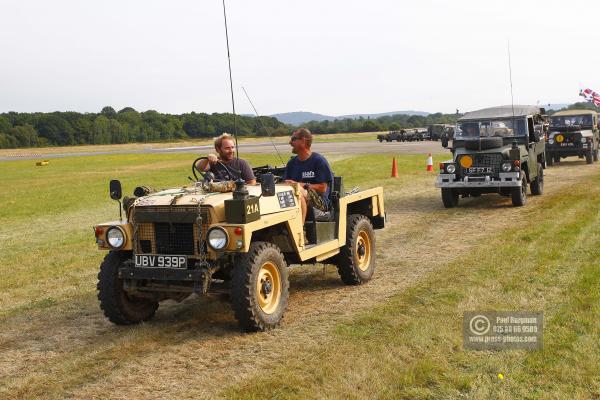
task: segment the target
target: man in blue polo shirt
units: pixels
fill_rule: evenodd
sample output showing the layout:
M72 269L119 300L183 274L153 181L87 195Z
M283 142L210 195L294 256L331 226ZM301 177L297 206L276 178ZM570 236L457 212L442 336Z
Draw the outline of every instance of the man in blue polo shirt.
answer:
M298 155L287 162L284 178L286 183L302 183L302 191L301 202L302 218L303 224L306 218L308 206L314 207L322 211L326 211L330 208L329 200L330 186L333 181L333 175L330 167L327 161L322 155L311 151L312 135L308 129L301 128L293 132L289 143L292 147L292 152Z

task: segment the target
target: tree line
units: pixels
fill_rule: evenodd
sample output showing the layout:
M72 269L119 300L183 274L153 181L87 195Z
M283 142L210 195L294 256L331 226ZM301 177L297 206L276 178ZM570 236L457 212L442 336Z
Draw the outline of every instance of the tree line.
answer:
M45 113L24 113L10 112L0 114L0 148L59 146L87 144L108 144L138 142L152 142L196 138L212 138L224 132L234 132L234 116L230 113L215 113L211 114L191 112L179 115L163 114L153 110L139 112L129 106L117 111L107 105L98 113L59 112ZM434 113L426 116L397 114L375 118L341 119L329 121L313 121L302 124L316 134L328 134L344 132L374 132L426 126L433 124L453 124L461 114L450 114ZM243 136L265 136L269 134L276 136L289 135L295 126L287 125L272 117L263 116L255 117L241 115L235 119L238 135ZM567 109L588 109L599 110L592 103L582 102L570 105Z
M434 113L426 116L397 114L389 116L384 116L376 118L340 119L329 121L312 121L302 125L312 130L310 131L317 134L325 134L345 132L375 132L391 130L397 130L405 128L426 127L432 124L454 124L460 114L450 114Z
M87 144L108 144L138 142L151 142L193 138L212 138L224 132L234 132L234 116L230 113L216 113L210 114L193 112L179 115L163 114L153 110L139 112L129 106L117 111L108 105L98 113L58 112L46 113L24 113L10 112L0 114L0 148L59 146ZM289 128L275 118L263 116L259 117L237 116L235 120L235 127L240 136L254 135L259 136L267 135L263 126L273 135L288 135Z

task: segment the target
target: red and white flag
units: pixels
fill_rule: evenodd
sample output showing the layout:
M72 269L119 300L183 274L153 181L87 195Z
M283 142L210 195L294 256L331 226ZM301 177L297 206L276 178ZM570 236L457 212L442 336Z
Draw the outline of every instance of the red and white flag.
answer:
M596 92L589 88L584 88L586 89L581 89L579 95L583 97L584 97L585 100L589 102L593 102L595 106L600 107L600 95Z

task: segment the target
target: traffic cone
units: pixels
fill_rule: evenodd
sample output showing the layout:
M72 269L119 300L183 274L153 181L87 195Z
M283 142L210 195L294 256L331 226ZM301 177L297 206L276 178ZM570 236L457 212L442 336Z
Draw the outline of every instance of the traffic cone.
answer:
M392 168L391 177L393 178L397 178L398 176L398 172L397 163L395 157L393 159Z
M427 163L427 169L425 169L429 172L432 172L433 170L433 165L432 154L430 153L428 154Z

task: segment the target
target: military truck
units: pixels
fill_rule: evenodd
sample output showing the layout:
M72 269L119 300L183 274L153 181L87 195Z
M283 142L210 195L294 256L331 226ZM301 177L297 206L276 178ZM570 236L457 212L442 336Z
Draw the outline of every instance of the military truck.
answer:
M446 130L451 129L453 133L454 126L449 124L432 124L427 128L429 135L429 140L436 141L440 140L444 134Z
M454 139L450 148L453 158L440 164L440 171L435 184L441 191L442 202L447 209L458 205L459 197L479 196L485 193L495 193L511 197L513 206L523 206L526 202L528 184L532 194L540 196L543 192L545 157L545 143L544 138L547 119L544 109L534 106L518 106L514 105L488 108L468 113L459 119L454 131ZM442 137L442 147L448 147L448 140Z
M405 140L405 135L406 131L403 129L399 130L392 130L385 134L381 134L377 135L377 140L380 142L386 141L387 142L395 141L399 142Z
M376 258L374 229L383 229L385 222L383 189L379 187L345 194L341 177L335 177L330 197L332 208L327 213L310 211L304 225L300 205L301 186L277 183L277 173L283 170L267 167L255 169L261 184L245 185L243 181L216 182L210 173L203 174L192 167L196 181L186 186L158 191L142 186L135 189L134 196L124 198L121 207L125 212L118 220L99 224L93 228L98 249L109 251L100 266L97 285L100 307L111 322L120 325L134 324L152 319L161 301L171 299L180 302L192 294L220 293L230 298L235 316L242 328L247 331L270 330L280 323L288 302L288 266L292 264L314 264L318 262L336 264L342 282L349 285L362 284L370 280L374 272ZM110 197L120 203L122 188L119 180L112 180L109 186Z
M547 164L551 166L555 162L560 162L561 158L565 158L571 156L585 157L587 164L591 164L595 161L598 161L600 137L598 126L598 113L591 110L568 110L557 112L551 116L548 137L548 141L546 147L546 156Z

